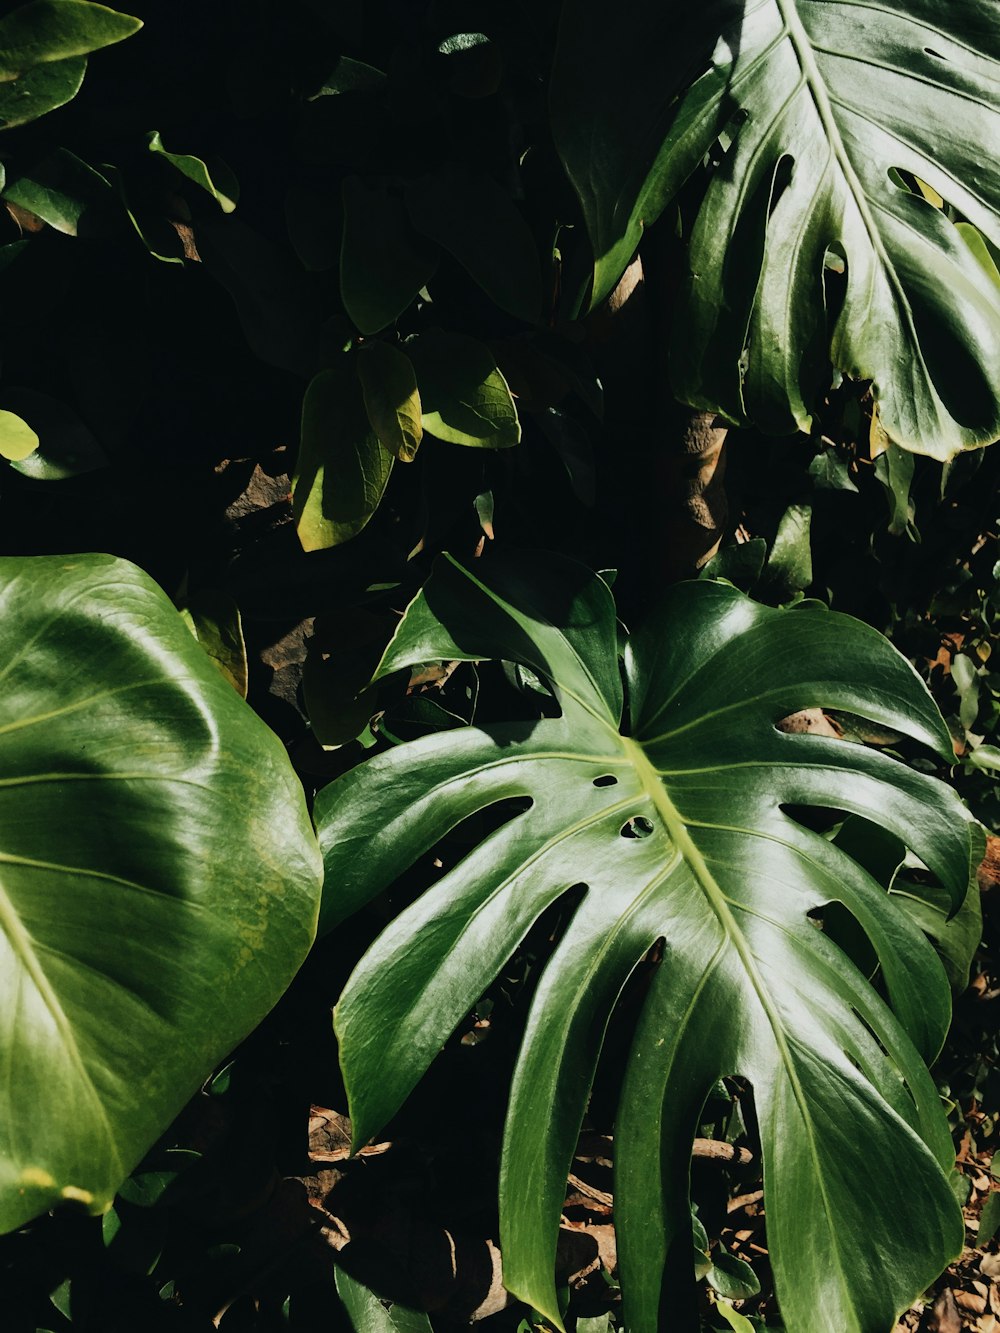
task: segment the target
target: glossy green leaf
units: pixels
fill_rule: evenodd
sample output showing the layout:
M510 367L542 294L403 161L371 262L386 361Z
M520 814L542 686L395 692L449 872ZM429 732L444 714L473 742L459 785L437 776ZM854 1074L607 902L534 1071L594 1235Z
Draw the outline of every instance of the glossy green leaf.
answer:
M246 698L248 687L248 662L239 609L235 601L226 593L216 589L201 589L186 598L180 613L194 636L221 674L233 687L242 698Z
M541 311L541 272L537 250L530 229L508 193L488 175L443 170L410 183L404 194L410 218L418 231L453 255L476 282L501 309L528 323L538 322Z
M747 1318L734 1308L730 1302L724 1299L717 1302L716 1311L736 1333L755 1333L755 1325Z
M761 1289L760 1282L750 1265L727 1252L717 1252L705 1280L721 1296L730 1300L740 1300L749 1298L759 1293Z
M956 224L956 229L970 250L986 276L995 287L1000 288L1000 271L981 233L969 223L960 222Z
M1000 31L991 0L890 0L878 6L808 0L712 0L683 10L626 0L612 11L599 0L567 0L550 91L555 141L581 204L594 253L593 303L609 294L643 235L694 172L702 172L705 184L687 245L687 272L676 310L672 373L677 394L693 406L755 421L769 433L809 428L814 407L830 383L830 368L873 384L882 424L898 445L944 459L1000 437L1000 295L946 214L902 180L916 176L995 244L1000 244Z
M239 198L239 185L231 170L220 160L216 161L211 170L203 160L194 156L168 152L162 143L160 132L149 133L147 142L150 151L166 160L188 179L205 191L217 202L224 213L233 213Z
M0 1232L9 1230L62 1201L75 1201L98 1214L218 1061L260 1021L285 988L308 949L314 932L321 869L300 786L278 741L216 672L162 592L135 567L105 555L0 559L0 624L6 639L0 726L0 944L4 998L0 1056L6 1073L0 1094Z
M520 424L512 396L491 352L485 344L465 335L432 330L408 341L406 350L414 366L421 399L423 427L441 439L466 446L497 449L515 446L520 441Z
M53 63L34 66L13 81L0 84L0 128L9 129L29 122L71 101L76 95L82 85L87 66L87 57L81 56Z
M114 193L108 179L66 149L58 149L28 172L8 182L3 192L3 197L34 214L55 229L68 235L107 235L115 225Z
M389 343L373 342L363 350L358 360L358 373L362 387L365 406L371 426L386 450L404 462L411 462L415 458L423 433L420 396L412 363L407 355Z
M0 457L14 461L22 461L37 450L39 442L38 436L27 423L14 413L6 410L0 410Z
M310 382L303 404L299 455L293 480L292 498L297 530L304 551L313 551L340 545L365 528L378 507L392 471L394 457L383 446L368 419L358 377L349 358L345 355L334 369L322 371Z
M977 871L986 849L985 833L975 825L971 827L968 887L961 904L956 911L948 894L940 887L904 873L893 877L890 890L894 899L913 921L933 942L940 956L954 994L960 994L968 987L972 961L982 940L983 918Z
M337 1293L346 1309L355 1333L434 1333L428 1316L396 1303L386 1305L368 1288L350 1276L342 1268L338 1267L334 1270Z
M851 476L847 461L839 456L834 449L824 448L813 458L808 468L808 473L817 489L826 490L843 490L857 492L858 488Z
M887 447L875 460L875 475L885 489L890 512L889 533L897 536L905 534L918 541L919 535L915 523L915 507L911 495L911 489L914 472L914 461L913 456L890 441Z
M513 798L506 820L389 925L350 977L335 1016L356 1141L361 1144L392 1117L448 1037L546 908L576 886L580 895L537 985L509 1101L501 1174L501 1234L506 1285L559 1326L553 1262L565 1184L609 1013L633 969L660 938L663 963L648 967L646 995L627 1070L616 1126L616 1218L627 1326L639 1333L657 1330L661 1275L675 1251L683 1280L691 1281L687 1165L702 1106L720 1077L735 1073L751 1080L763 1146L769 1249L784 1319L791 1333L812 1333L816 1308L835 1329L882 1330L962 1246L963 1225L944 1173L954 1151L936 1092L921 1059L935 1056L950 1020L948 981L929 943L860 865L794 817L795 807L815 805L853 811L899 835L938 876L956 905L966 892L971 845L967 816L950 788L880 752L826 737L778 732L776 722L804 707L837 707L895 729L947 757L951 739L917 673L876 631L816 605L784 611L755 604L729 585L705 581L678 585L626 647L629 717L625 733L615 607L606 583L570 562L548 554L462 564L445 557L409 608L376 674L428 661L501 657L551 680L563 714L556 718L446 731L376 756L323 789L315 805L327 873L323 920L329 926L372 899L467 816ZM890 1007L809 917L831 901L843 903L862 925L878 956Z
M86 0L32 0L0 18L0 82L12 82L34 66L76 58L116 43L132 35L142 27L141 20Z
M793 504L788 507L781 519L768 557L765 578L768 589L783 599L802 591L812 583L811 529L812 507L806 504Z
M23 418L39 438L38 448L12 463L13 468L24 475L42 481L59 481L108 466L107 455L89 428L74 411L65 404L36 391L18 386L5 387L0 394L0 400L5 408Z
M409 221L401 198L385 189L369 187L357 177L349 177L343 184L344 225L340 259L341 295L346 311L362 334L373 335L392 323L411 303L430 278L438 261L435 249L416 233Z

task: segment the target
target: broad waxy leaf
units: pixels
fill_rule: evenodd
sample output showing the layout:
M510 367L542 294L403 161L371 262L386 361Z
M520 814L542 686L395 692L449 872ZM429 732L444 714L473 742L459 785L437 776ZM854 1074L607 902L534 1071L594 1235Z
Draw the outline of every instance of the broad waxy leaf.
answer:
M365 527L380 504L395 458L386 450L369 422L358 377L347 355L336 367L320 372L310 383L303 402L300 448L292 490L293 508L300 541L305 551L325 549L348 541Z
M520 441L520 423L511 393L490 349L483 343L466 335L430 330L409 341L405 347L415 369L420 394L423 427L438 438L466 446L497 449L511 447Z
M131 36L143 26L141 20L86 0L32 0L8 13L0 22L0 82L13 81L34 66L83 56Z
M694 406L754 420L770 433L809 428L813 404L829 382L829 363L850 377L873 380L883 427L899 445L943 459L1000 437L1000 295L945 212L905 178L917 178L995 243L1000 243L1000 28L992 0L892 0L877 6L846 0L712 0L683 10L628 0L615 8L612 26L599 0L570 0L564 7L551 93L555 140L582 205L595 257L592 301L604 299L625 267L642 234L709 154L722 158L708 180L688 244L689 275L678 307L672 372L677 393Z
M87 67L87 57L77 57L62 61L34 66L17 79L6 83L0 82L0 128L9 129L32 121L72 100L82 85Z
M506 1285L559 1325L552 1273L563 1191L608 1016L628 977L659 938L664 960L647 968L648 991L631 1054L616 1130L616 1220L628 1328L655 1333L664 1265L680 1255L680 1281L691 1281L688 1161L702 1106L719 1077L737 1073L751 1080L763 1143L769 1245L784 1321L791 1333L812 1331L817 1308L836 1330L882 1330L962 1246L962 1221L942 1168L952 1163L950 1135L924 1063L938 1051L951 1013L947 980L928 941L859 863L794 817L795 806L838 807L897 833L934 872L956 907L966 892L971 837L962 805L950 788L880 752L826 737L778 732L776 722L803 707L840 707L950 754L949 736L928 693L908 663L873 629L820 607L781 611L756 604L730 586L707 581L678 585L625 649L629 712L625 732L614 605L607 584L568 561L547 555L461 565L446 556L408 609L376 675L426 661L502 657L552 681L562 717L439 733L375 757L322 790L315 805L328 886L321 915L324 929L365 904L464 818L513 797L529 805L484 839L385 930L349 980L335 1014L357 1143L381 1129L544 909L576 885L583 894L539 980L511 1092L501 1173L501 1232ZM891 1009L810 916L832 901L846 906L877 953Z
M66 149L58 149L27 173L9 182L3 192L3 197L34 214L55 229L69 235L107 234L114 226L117 220L114 215L114 194L107 179Z
M369 344L359 357L358 371L369 421L385 449L405 463L415 458L422 436L421 401L413 365L405 353L388 343L377 341Z
M33 0L0 18L0 127L8 128L29 122L71 100L77 94L86 72L87 54L125 39L143 27L140 20L86 0Z
M321 869L301 790L280 743L215 670L163 593L136 567L104 555L0 559L0 624L5 641L0 719L0 939L3 1023L0 1032L0 1231L7 1231L67 1199L100 1213L108 1207L118 1187L224 1054L256 1026L284 990L312 943Z

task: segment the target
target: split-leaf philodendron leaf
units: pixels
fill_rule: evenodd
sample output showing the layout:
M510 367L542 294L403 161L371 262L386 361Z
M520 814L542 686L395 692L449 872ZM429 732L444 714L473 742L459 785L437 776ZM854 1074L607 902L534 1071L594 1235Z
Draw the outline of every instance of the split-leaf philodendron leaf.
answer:
M883 427L899 445L943 459L1000 437L1000 294L935 196L1000 245L1000 25L993 0L889 0L876 6L854 0L713 0L680 8L630 0L616 6L610 31L607 7L596 0L571 0L565 5L552 87L553 126L559 150L581 202L595 255L593 300L602 300L614 286L643 233L707 156L717 158L687 243L689 275L676 312L674 388L691 405L753 419L772 433L808 427L814 403L829 384L829 363L849 376L873 381Z
M0 1161L0 1233L66 1200L103 1212L119 1186L220 1059L260 1022L290 981L313 940L321 869L301 790L280 743L221 676L162 592L136 567L105 555L0 559L0 633L3 637L0 704Z
M882 752L830 738L779 732L775 723L798 709L828 705L870 719L949 756L950 736L912 667L872 628L819 607L779 610L756 604L731 586L707 581L678 585L625 649L626 718L612 597L604 581L568 561L548 555L462 565L446 556L407 611L376 675L437 659L508 658L551 680L563 713L556 719L445 731L379 755L325 787L315 805L328 887L320 920L324 929L369 901L460 821L510 797L530 803L472 850L384 931L348 981L335 1020L358 1144L383 1127L544 909L573 887L583 894L538 984L510 1096L500 1187L505 1284L558 1325L552 1268L565 1184L608 1016L628 978L657 940L663 941L634 1040L616 1128L615 1212L627 1324L636 1333L655 1333L664 1267L676 1253L691 1280L688 1163L701 1107L718 1078L737 1073L752 1083L764 1154L768 1241L784 1321L791 1333L812 1333L819 1312L830 1330L881 1331L962 1246L963 1225L944 1171L953 1161L949 1133L923 1060L934 1058L949 1022L948 982L929 942L856 861L795 818L796 806L837 807L893 831L935 872L956 907L967 890L971 838L962 805L951 789ZM846 906L878 953L888 1006L812 917L833 901Z

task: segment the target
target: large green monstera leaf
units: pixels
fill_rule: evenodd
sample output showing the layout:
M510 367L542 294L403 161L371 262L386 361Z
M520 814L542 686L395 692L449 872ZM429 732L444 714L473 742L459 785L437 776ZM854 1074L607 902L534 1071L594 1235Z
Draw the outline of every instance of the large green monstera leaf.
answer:
M162 592L136 567L107 556L0 558L0 1015L0 1231L8 1231L61 1201L72 1200L98 1213L217 1062L258 1023L287 986L314 937L322 867L301 791L280 743L218 672Z
M847 375L873 381L883 427L899 444L943 459L1000 437L1000 295L935 195L1000 246L1000 20L994 0L884 0L712 0L685 6L625 0L610 12L599 0L567 0L552 86L553 127L563 160L581 201L595 254L593 299L601 300L613 286L641 237L701 161L717 157L688 242L689 278L681 295L672 371L677 392L694 406L752 418L770 432L808 427L814 401L830 382L829 361Z
M356 969L336 1009L336 1023L357 1143L383 1127L542 912L571 887L582 895L536 990L509 1102L501 1180L501 1230L506 1285L558 1324L552 1261L565 1184L608 1016L628 977L658 939L663 941L632 1050L616 1130L616 1219L628 1328L655 1333L662 1276L676 1253L684 1282L692 1282L687 1168L700 1110L718 1078L736 1073L752 1080L764 1151L768 1240L787 1329L882 1330L961 1247L964 1229L945 1174L953 1159L948 1131L923 1060L934 1057L949 1022L949 996L943 970L925 938L857 862L794 817L796 807L822 805L852 812L897 834L934 871L957 906L969 882L970 828L957 797L943 784L863 745L777 730L775 723L793 711L819 704L863 715L947 755L951 742L932 701L908 663L876 632L845 616L819 609L777 610L756 604L728 584L680 584L626 648L628 721L622 730L623 695L613 599L603 580L560 558L537 557L461 565L445 557L405 614L378 674L438 659L502 657L522 664L553 683L561 717L439 733L378 755L323 789L315 806L328 879L321 924L328 926L369 900L462 820L510 797L530 804L489 835L389 925ZM813 918L835 900L851 911L877 950L888 1006Z

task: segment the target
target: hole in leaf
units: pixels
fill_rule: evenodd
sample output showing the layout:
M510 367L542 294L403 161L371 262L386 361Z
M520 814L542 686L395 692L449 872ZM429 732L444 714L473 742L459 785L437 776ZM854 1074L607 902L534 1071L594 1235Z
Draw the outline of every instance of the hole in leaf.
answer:
M654 830L654 826L651 820L643 816L635 816L627 821L620 830L620 837L632 839L643 839L649 836Z
M608 787L617 785L618 779L611 774L606 774L594 779L593 784L596 787Z
M925 53L933 58L943 61L947 61L947 57L933 48L925 47Z
M794 164L794 160L790 155L786 154L781 157L776 165L774 172L768 209L768 217L772 215L782 196L792 179Z

